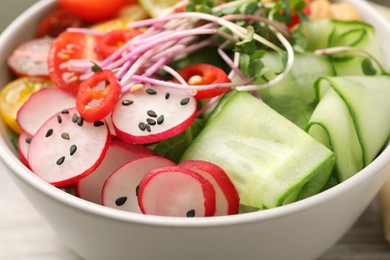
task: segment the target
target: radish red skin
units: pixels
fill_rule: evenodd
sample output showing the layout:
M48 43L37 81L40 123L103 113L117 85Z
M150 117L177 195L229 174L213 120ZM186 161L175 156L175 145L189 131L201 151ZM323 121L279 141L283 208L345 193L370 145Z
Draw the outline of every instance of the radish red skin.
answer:
M197 115L197 103L194 97L189 95L187 91L160 86L144 86L143 88L133 92L129 92L124 94L117 103L111 115L112 122L117 136L126 142L137 144L145 144L157 142L178 135L189 127L195 119Z
M25 42L16 48L10 56L7 61L9 67L14 74L19 77L26 76L35 76L45 78L49 78L48 62L47 62L49 50L51 45L53 41L51 38L38 38Z
M50 155L56 156L55 159L60 158L59 154L64 156L67 151L63 151L58 149L57 139L61 139L63 137L55 137L54 143L46 137L49 129L56 133L57 130L62 133L64 128L61 128L64 124L66 120L71 120L71 115L78 114L76 108L71 109L67 109L66 113L62 112L56 114L49 119L38 131L33 137L29 147L29 151L27 157L29 165L32 171L44 180L53 185L59 187L67 186L73 184L93 172L100 164L105 156L109 146L110 140L110 135L107 124L103 121L101 126L102 128L99 133L98 148L96 145L90 146L90 139L82 140L82 142L88 143L89 148L85 151L84 150L85 147L80 147L80 143L77 143L77 150L81 150L77 154L81 152L92 151L97 153L97 155L93 156L93 160L81 165L80 172L67 172L69 169L74 170L75 165L72 164L68 167L64 168L64 164L61 170L58 166L53 167L55 163L49 160ZM63 120L59 124L57 115L63 115ZM90 128L82 134L85 134L91 135ZM84 122L82 127L87 127L88 122ZM61 172L61 175L55 175L56 171ZM77 127L78 123L73 123L74 127ZM98 127L92 124L89 127ZM82 161L79 158L75 163ZM78 136L80 132L78 133L73 136ZM69 131L69 127L64 129ZM47 140L44 142L41 140ZM66 142L67 140L62 141Z
M191 126L197 115L195 110L194 109L194 113L187 119L181 123L181 124L166 131L155 134L151 134L146 136L136 136L120 130L114 125L115 132L118 137L126 142L132 143L135 144L148 144L156 142L176 136L181 133L189 127Z
M32 136L24 131L19 135L18 142L18 153L20 161L27 167L29 168L27 157L28 151L29 142L31 141Z
M190 169L198 173L207 178L204 174L209 174L209 177L213 178L225 197L227 204L227 210L226 215L239 214L239 202L240 200L239 195L234 185L224 170L220 167L210 162L199 160L187 160L180 163L179 165ZM218 204L217 206L217 212L218 210ZM217 190L217 186L215 189Z
M178 166L174 166L170 167L164 167L155 169L147 173L140 182L139 187L138 201L141 212L145 214L161 215L158 209L155 211L149 209L151 208L144 204L143 200L146 193L148 193L148 185L154 181L160 174L172 174L170 175L179 174L186 175L194 179L194 181L198 181L202 188L202 194L204 201L203 208L204 206L204 217L211 216L215 214L216 207L215 202L215 191L213 185L206 179L197 173L187 168ZM155 194L154 196L156 199L165 195L163 194ZM163 210L165 209L163 208L168 206L166 205L161 205L157 207Z
M18 111L17 116L17 121L23 130L24 131L33 136L37 131L44 123L47 120L52 116L65 108L73 108L76 103L76 99L71 95L65 91L55 88L43 88L36 92L31 95L28 99L21 107Z
M137 200L136 193L136 189L144 175L150 171L157 168L171 166L175 166L175 163L163 157L156 155L151 156L145 156L131 160L121 166L110 175L105 182L102 192L102 204L105 206L136 213L141 213ZM116 205L115 201L117 198L126 196L126 202L121 205Z

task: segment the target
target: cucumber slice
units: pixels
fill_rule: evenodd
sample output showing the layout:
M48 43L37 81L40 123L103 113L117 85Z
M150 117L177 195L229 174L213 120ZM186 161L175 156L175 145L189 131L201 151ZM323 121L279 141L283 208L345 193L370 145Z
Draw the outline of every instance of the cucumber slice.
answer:
M318 77L323 76L333 76L335 73L332 65L329 61L327 57L319 56L309 53L295 53L294 63L292 69L282 81L268 88L257 91L265 100L270 99L275 96L288 96L300 100L305 104L311 104L315 99L314 84ZM278 56L273 53L267 53L262 60L270 69L264 76L269 80L275 78L280 70L281 62ZM263 78L259 78L253 83L264 83Z
M296 53L293 66L291 70L283 80L266 89L259 90L258 93L269 106L301 128L305 128L315 107L314 105L315 97L314 84L318 77L323 76L331 76L335 75L332 65L327 57L318 56L311 53ZM266 80L270 80L276 77L281 68L282 64L279 56L275 53L267 52L261 61L270 69L264 75L257 78L253 84L265 83ZM248 67L249 63L245 61L246 57L243 57L241 63L242 67Z
M257 208L271 208L293 201L289 195L300 192L303 186L311 180L317 174L329 174L330 169L329 164L334 164L334 154L328 149L295 125L273 110L265 104L246 92L230 92L228 96L216 109L204 128L183 155L182 160L192 159L209 161L218 165L226 171L236 187L240 195L240 203Z
M332 88L327 88L314 112L306 129L309 134L331 149L336 154L337 176L340 181L343 181L350 177L363 168L363 158L362 151L352 118L347 107L343 101Z
M356 76L354 77L328 77L318 81L317 86L318 94L321 99L329 86L338 94L345 104L353 121L354 126L363 152L363 165L366 166L373 160L387 143L390 135L390 102L387 100L390 95L390 76L377 76L373 77L363 76ZM336 121L334 127L341 131L342 121Z
M375 30L373 26L363 22L357 21L318 20L311 20L301 24L300 32L304 34L308 40L307 45L307 51L313 51L326 48L344 46L354 47L366 51L375 57L379 62L383 63L383 56ZM340 76L355 75L365 75L362 66L357 66L357 64L361 64L365 58L358 54L354 53L342 54L335 54L329 57L334 67L336 74Z

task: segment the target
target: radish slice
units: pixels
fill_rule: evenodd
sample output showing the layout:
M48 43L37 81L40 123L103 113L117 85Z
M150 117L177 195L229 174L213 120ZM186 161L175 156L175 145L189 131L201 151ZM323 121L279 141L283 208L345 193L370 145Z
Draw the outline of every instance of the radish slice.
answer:
M213 216L215 213L215 190L212 184L206 179L197 173L187 168L175 166L173 167L165 167L156 169L151 171L144 176L139 185L138 202L142 213L147 214L164 216L187 217L196 217Z
M101 196L103 188L104 183L109 176L119 167L129 161L146 156L154 155L153 151L143 146L139 145L135 145L126 143L120 140L112 140L106 155L102 162L96 170L92 173L86 177L80 180L75 186L75 191L77 196L81 198L98 204L102 204L102 200Z
M179 164L180 166L188 168L196 172L208 180L212 183L215 189L216 193L216 211L215 215L227 215L238 214L239 210L239 196L237 191L234 185L224 170L218 166L212 163L206 161L198 160L187 160Z
M50 118L37 132L33 137L30 143L27 157L31 170L44 180L56 186L65 186L75 182L93 172L102 161L107 151L110 141L108 127L104 121L100 121L93 123L84 122L75 108L72 109L64 110Z
M7 61L8 65L13 73L17 76L34 76L49 77L48 62L48 54L51 46L53 42L53 38L46 37L44 38L39 38L35 39L25 42L17 47L10 56Z
M161 156L150 156L133 160L120 167L105 182L102 194L103 205L109 207L137 213L141 213L137 199L137 192L139 183L146 173L154 169L167 166L175 166L175 163Z
M43 88L31 95L27 101L22 105L17 114L17 121L23 130L30 134L30 135L34 135L39 128L52 116L60 111L65 108L71 108L75 107L75 98L71 95L64 91L56 88Z
M28 165L27 156L29 148L29 145L31 141L32 136L29 134L23 131L19 136L18 139L18 154L21 162L27 167L29 167Z
M112 120L117 136L127 142L138 144L144 144L151 143L166 139L177 135L189 127L196 117L196 113L197 103L194 97L191 96L184 90L163 87L146 86L137 91L124 94L117 104L112 113Z

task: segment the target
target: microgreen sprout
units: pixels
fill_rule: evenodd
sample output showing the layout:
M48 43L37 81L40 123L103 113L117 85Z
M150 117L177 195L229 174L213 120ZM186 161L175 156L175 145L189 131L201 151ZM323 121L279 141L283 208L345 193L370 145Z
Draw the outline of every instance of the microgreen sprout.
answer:
M264 17L281 8L288 9L286 3L279 5L274 3L268 4L253 0L238 0L216 5L215 1L203 0L180 1L169 14L156 18L128 23L129 28L147 28L143 34L138 35L123 45L109 57L102 61L96 62L92 68L81 61L76 62L72 66L80 71L83 67L85 72L79 79L83 80L89 78L97 67L102 69L114 71L122 87L122 93L130 90L137 84L154 84L194 91L222 87L236 88L243 91L260 89L268 87L282 80L293 66L294 52L289 40L292 35L285 25L277 21L268 19ZM229 77L233 82L222 84L196 85L183 84L186 82L168 65L179 57L183 57L206 46L216 47L217 52L230 69ZM251 85L253 80L267 71L267 64L263 63L261 59L268 50L278 53L283 64L282 69L274 79L260 85ZM246 74L241 70L239 61L242 55L248 55L252 66ZM159 72L164 72L176 79L178 83L162 80L155 77ZM186 12L172 12L178 7L182 8L186 6ZM90 30L84 30L85 33L100 35ZM301 4L295 3L295 8L300 10ZM69 29L76 32L78 29Z
M362 64L361 63L363 73L366 75L374 75L378 74L376 67L377 68L379 69L379 73L383 75L388 75L388 73L382 65L380 61L376 60L378 59L368 52L362 49L354 47L345 46L341 46L339 47L335 47L317 50L315 52L316 55L331 56L329 55L344 54L352 53L355 55L363 57Z

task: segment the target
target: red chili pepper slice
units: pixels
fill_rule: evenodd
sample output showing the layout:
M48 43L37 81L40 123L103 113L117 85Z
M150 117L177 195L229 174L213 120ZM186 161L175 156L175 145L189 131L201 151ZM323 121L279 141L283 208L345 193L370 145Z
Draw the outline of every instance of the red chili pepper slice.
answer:
M77 109L84 120L90 122L95 122L103 119L111 113L116 103L118 102L121 90L120 84L115 75L112 71L106 70L102 70L97 72L91 77L81 83L76 99L76 105ZM106 84L104 88L101 88L102 84Z
M231 82L226 73L220 68L213 65L200 63L202 64L197 64L191 65L180 70L178 72L189 85L206 85L222 83L229 83ZM195 96L196 99L198 100L210 98L221 95L231 89L227 87L225 88L216 88L204 90L199 90Z
M136 36L143 33L141 30L137 30L129 29L127 30L114 30L105 34L102 38L97 41L96 51L103 57L107 57L111 55L117 50L124 44Z

